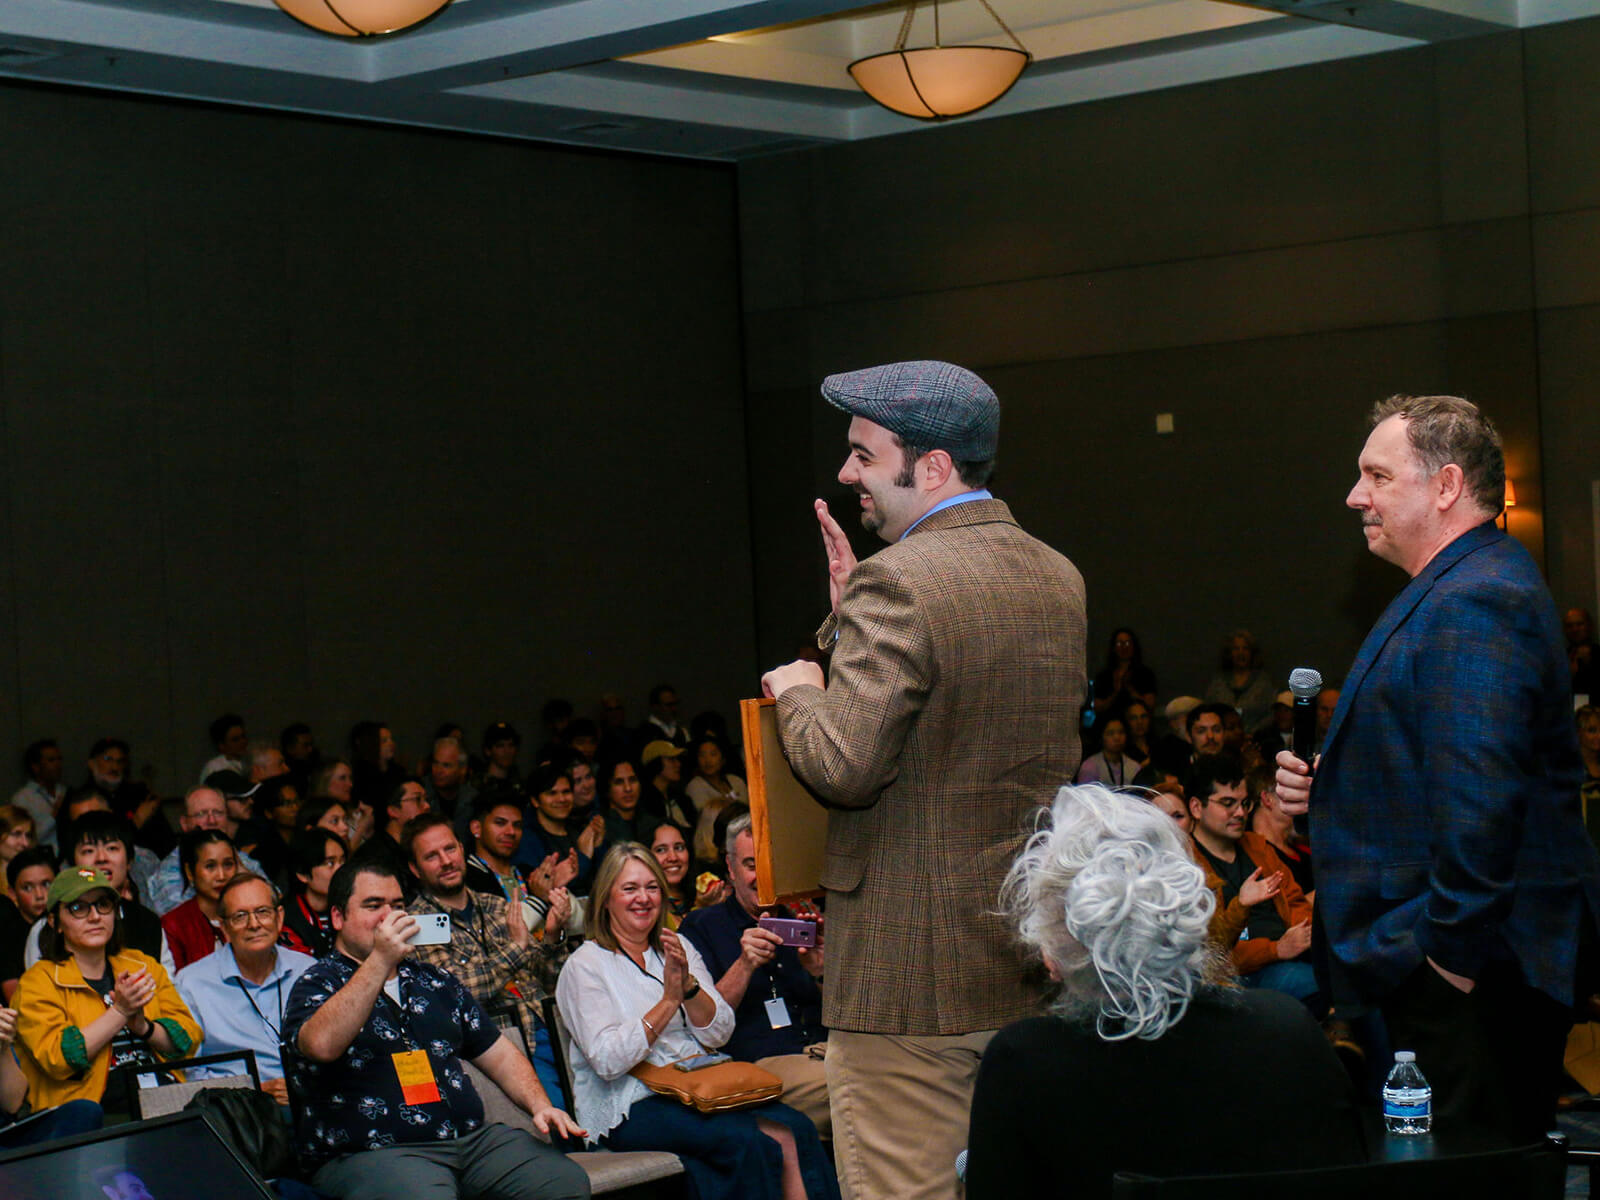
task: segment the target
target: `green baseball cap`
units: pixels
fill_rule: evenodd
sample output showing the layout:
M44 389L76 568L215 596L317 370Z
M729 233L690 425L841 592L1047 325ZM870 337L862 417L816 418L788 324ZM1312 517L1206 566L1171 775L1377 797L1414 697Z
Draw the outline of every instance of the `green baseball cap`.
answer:
M83 867L75 867L59 872L47 892L46 911L55 909L58 905L75 901L87 894L99 890L109 890L115 895L116 891L108 877L103 872Z

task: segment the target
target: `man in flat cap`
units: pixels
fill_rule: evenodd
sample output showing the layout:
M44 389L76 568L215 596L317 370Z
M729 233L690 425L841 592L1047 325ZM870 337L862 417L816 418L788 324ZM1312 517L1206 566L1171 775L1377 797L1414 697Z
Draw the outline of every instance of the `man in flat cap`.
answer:
M997 1028L1036 1011L1036 996L994 908L1000 883L1034 812L1074 775L1080 757L1077 723L1085 670L1085 610L1082 577L1069 560L1022 532L1006 505L985 489L996 455L1000 404L991 389L971 371L943 362L908 362L828 377L821 394L851 416L848 456L837 477L860 496L862 524L891 544L860 564L824 501L815 502L828 562L833 613L819 631L819 646L831 652L830 678L804 659L768 672L762 685L776 700L782 746L795 771L831 808L822 885L827 892L828 962L823 1019L832 1032L826 1061L836 1161L849 1200L918 1200L955 1194L954 1158L965 1144L972 1088L982 1051Z

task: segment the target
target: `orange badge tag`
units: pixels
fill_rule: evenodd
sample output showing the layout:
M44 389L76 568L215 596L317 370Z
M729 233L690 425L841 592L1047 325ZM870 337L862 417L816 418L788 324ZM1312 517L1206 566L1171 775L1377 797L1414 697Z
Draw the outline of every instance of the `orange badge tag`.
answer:
M440 1102L441 1098L427 1053L421 1050L396 1053L392 1055L402 1092L402 1100L408 1105L418 1105Z

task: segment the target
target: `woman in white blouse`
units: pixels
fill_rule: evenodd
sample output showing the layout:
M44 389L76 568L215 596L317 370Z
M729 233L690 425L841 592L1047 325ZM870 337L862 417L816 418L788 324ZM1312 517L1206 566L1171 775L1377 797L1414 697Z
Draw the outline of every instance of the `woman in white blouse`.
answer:
M724 1044L734 1030L734 1016L694 947L664 927L665 879L650 850L636 843L619 843L608 852L596 875L589 906L588 939L561 970L556 998L571 1034L570 1055L575 1107L591 1138L617 1150L668 1150L680 1155L700 1200L839 1200L834 1170L808 1118L778 1101L737 1111L703 1115L669 1097L657 1096L628 1072L643 1061L663 1066Z

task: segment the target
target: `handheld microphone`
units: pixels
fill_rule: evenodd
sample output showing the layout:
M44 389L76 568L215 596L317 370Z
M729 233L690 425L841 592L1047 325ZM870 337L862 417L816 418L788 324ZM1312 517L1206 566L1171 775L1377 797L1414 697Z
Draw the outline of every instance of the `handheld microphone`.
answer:
M1294 698L1293 711L1292 752L1310 767L1314 761L1316 742L1316 699L1323 687L1323 681L1319 672L1311 668L1302 667L1293 669L1289 676L1289 688ZM1303 815L1294 817L1295 833L1303 838L1307 836L1306 819Z
M1293 669L1289 676L1289 688L1294 698L1292 746L1293 753L1310 767L1313 760L1316 742L1316 699L1323 687L1322 676L1314 669L1301 667Z

